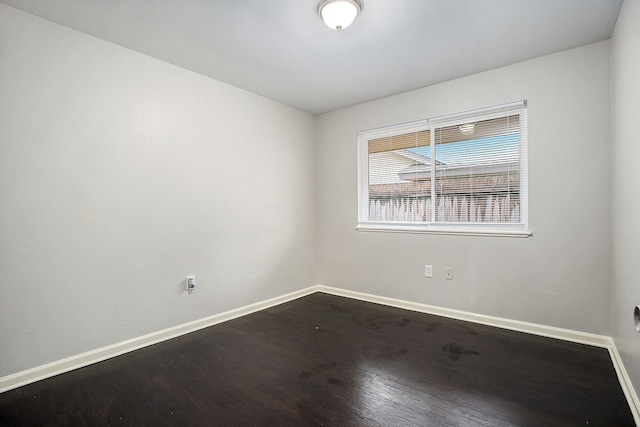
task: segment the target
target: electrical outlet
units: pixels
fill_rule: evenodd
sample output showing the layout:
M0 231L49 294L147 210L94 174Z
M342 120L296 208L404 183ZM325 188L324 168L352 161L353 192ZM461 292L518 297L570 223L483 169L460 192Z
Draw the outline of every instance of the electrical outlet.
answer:
M425 277L433 278L433 269L432 265L425 265Z
M453 268L451 267L446 267L445 270L445 279L448 280L453 280Z
M195 276L187 276L186 279L187 289L189 292L195 289L196 286L195 281Z

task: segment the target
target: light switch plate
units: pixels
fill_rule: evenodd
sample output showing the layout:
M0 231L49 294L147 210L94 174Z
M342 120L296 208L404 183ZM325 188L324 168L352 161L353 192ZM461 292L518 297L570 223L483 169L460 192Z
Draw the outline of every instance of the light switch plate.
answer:
M425 265L425 277L433 278L433 269L432 265Z

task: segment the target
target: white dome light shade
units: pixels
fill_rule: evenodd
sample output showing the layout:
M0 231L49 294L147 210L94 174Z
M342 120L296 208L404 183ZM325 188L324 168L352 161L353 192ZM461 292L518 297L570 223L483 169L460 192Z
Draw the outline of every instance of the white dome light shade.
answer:
M318 12L325 23L328 27L339 31L349 26L355 19L358 15L361 9L361 4L359 0L322 0L318 6Z

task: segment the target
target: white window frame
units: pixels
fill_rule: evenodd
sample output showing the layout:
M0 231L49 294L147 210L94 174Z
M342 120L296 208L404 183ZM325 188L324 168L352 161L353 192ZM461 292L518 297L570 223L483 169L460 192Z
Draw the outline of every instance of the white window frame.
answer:
M356 229L360 231L370 231L470 235L512 237L529 237L533 233L529 230L528 205L528 152L527 109L526 100L513 103L443 116L407 123L358 132L358 223ZM520 125L519 174L520 184L520 223L490 223L486 224L477 222L463 223L425 222L382 222L369 220L369 159L368 144L370 140L426 130L430 131L431 158L435 160L435 130L438 128L501 117L517 114L521 116ZM431 200L435 200L435 167L431 167Z

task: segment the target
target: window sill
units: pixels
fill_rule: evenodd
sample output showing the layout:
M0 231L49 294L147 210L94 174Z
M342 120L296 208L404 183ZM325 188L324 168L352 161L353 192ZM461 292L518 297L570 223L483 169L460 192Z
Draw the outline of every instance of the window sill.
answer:
M355 230L366 232L381 232L402 233L425 234L457 235L474 236L526 238L533 236L530 230L522 228L503 228L499 229L487 227L479 226L473 228L463 227L453 227L426 225L400 224L379 223L359 223Z

